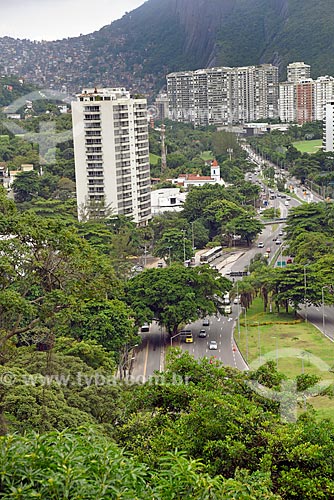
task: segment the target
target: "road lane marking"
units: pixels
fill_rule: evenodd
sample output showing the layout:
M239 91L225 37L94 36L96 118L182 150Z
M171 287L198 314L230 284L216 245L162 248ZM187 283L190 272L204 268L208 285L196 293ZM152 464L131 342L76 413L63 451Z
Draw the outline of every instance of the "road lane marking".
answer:
M147 362L148 362L149 343L149 339L147 339L146 351L144 363L143 378L143 380L146 380Z

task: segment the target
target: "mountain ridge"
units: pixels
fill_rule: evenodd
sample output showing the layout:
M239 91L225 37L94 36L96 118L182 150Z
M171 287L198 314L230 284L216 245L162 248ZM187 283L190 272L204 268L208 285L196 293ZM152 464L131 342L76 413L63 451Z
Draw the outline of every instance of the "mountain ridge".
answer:
M131 91L153 96L165 83L165 75L171 71L191 70L215 66L240 66L264 63L273 63L279 67L281 80L285 78L285 67L290 62L303 60L312 66L312 75L334 74L334 62L332 58L334 47L334 21L333 0L318 0L316 4L311 0L147 0L144 4L115 21L90 34L49 42L34 42L6 37L0 38L0 67L2 74L14 74L40 85L45 85L72 92L79 91L82 86L125 86Z

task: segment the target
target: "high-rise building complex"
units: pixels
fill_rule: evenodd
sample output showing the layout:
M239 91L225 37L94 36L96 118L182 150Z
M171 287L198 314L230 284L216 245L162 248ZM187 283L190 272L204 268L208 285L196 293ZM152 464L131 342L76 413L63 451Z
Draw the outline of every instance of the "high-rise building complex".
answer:
M325 109L325 114L323 132L323 151L334 151L334 100L327 102Z
M109 88L97 89L83 89L72 104L72 112L78 215L79 220L83 220L89 217L93 211L102 215L110 210L113 215L125 215L130 217L139 225L145 225L151 217L149 151L146 98L132 98L124 88Z
M167 76L167 90L169 105L169 115L174 121L189 122L197 126L201 125L222 124L227 125L236 123L253 121L259 119L273 118L278 116L278 68L269 64L233 68L227 67L221 67L172 73Z
M328 101L334 100L334 78L330 76L321 76L314 80L310 78L301 77L298 81L297 79L298 75L309 74L310 70L310 66L300 63L292 63L290 66L294 68L294 73L290 77L290 81L279 83L279 116L282 122L295 122L301 125L304 123L316 120L323 120L325 115L325 107Z

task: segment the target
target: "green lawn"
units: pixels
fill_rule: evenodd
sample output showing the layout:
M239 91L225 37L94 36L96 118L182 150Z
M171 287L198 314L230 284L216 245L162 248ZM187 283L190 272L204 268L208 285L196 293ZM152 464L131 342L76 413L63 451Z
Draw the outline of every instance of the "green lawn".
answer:
M311 324L294 317L293 313L264 313L262 299L254 299L253 304L246 314L247 335L246 337L245 319L244 312L240 317L240 342L237 327L235 331L235 339L245 359L247 358L247 340L248 342L248 362L255 368L261 359L273 359L276 363L276 356L278 352L278 370L292 378L301 373L317 374L323 379L334 381L334 373L327 371L334 366L334 344L324 336ZM287 349L293 349L290 353Z
M318 375L324 381L330 385L334 383L334 374L333 370L334 360L334 343L329 341L320 331L311 324L294 317L294 313L264 313L262 299L254 299L253 304L246 314L246 323L244 309L240 317L240 337L237 325L234 332L234 337L244 358L249 364L251 369L256 369L265 360L273 360L277 365L278 370L290 378L294 378L301 373ZM324 396L318 396L308 400L316 410L319 418L331 418L334 422L334 400Z
M158 164L158 161L160 158L161 157L152 153L151 154L150 152L149 157L150 164L154 166Z
M205 151L201 154L201 158L205 161L209 160L213 158L213 155L211 151Z
M293 146L301 152L304 153L309 153L311 154L317 152L322 146L322 142L321 138L316 140L298 141L293 143Z
M293 313L263 313L262 299L255 299L251 307L246 314L247 336L246 331L244 310L240 316L240 338L238 332L238 327L235 328L234 337L246 361L247 359L247 342L248 344L248 362L251 369L255 369L266 359L271 359L277 363L278 370L292 379L301 373L318 375L328 386L334 382L334 374L332 370L334 366L334 345L311 324L295 318ZM307 400L307 403L312 405L315 410L318 419L329 418L334 422L334 400L328 396L316 396ZM298 411L299 415L304 411L302 407Z

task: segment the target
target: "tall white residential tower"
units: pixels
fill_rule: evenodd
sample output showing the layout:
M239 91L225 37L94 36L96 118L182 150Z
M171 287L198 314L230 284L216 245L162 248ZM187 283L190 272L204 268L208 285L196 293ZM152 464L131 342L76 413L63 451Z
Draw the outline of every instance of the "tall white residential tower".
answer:
M72 103L72 112L78 215L79 221L88 218L92 210L98 210L102 216L106 209L111 209L113 215L125 215L133 218L134 222L139 225L145 225L151 216L149 149L146 99L130 97L130 93L123 88L113 88L93 89L87 88L77 95L77 100Z
M292 62L294 63L290 63L287 67L287 80L288 82L297 83L301 80L309 79L310 77L310 73L311 69L310 65L306 64L303 62Z
M327 103L325 107L325 114L323 132L323 151L334 151L334 100Z

